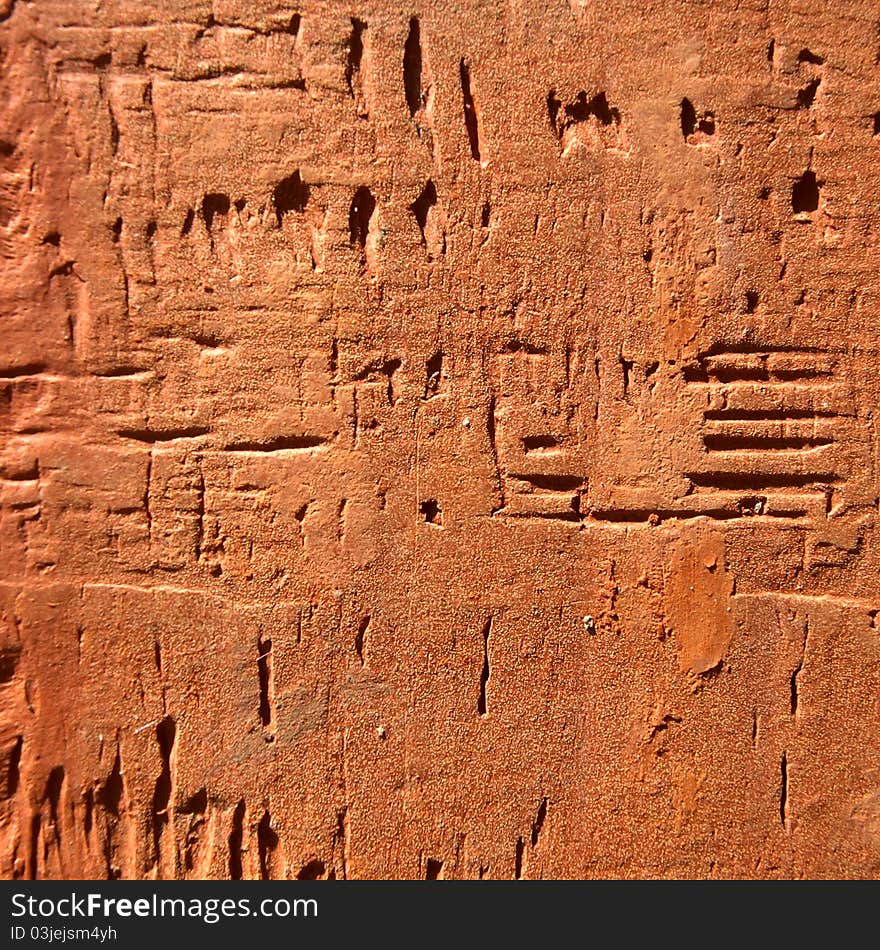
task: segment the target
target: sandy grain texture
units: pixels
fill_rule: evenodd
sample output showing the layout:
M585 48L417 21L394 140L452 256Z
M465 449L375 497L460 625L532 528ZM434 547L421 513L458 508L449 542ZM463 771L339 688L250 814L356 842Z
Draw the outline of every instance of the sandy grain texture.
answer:
M880 876L880 611L877 471L880 35L875 2L421 1L406 9L388 0L6 0L0 4L0 572L0 874L7 878L742 877Z

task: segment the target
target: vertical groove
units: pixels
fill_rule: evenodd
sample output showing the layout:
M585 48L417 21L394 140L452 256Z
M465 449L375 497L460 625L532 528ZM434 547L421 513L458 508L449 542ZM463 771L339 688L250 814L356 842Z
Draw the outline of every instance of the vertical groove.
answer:
M483 649L483 662L480 680L480 689L478 699L478 712L480 716L486 716L488 712L486 688L491 674L488 650L489 639L492 628L492 616L490 615L484 625L482 633Z
M352 98L356 98L355 83L360 72L364 46L363 40L366 23L352 16L351 21L352 29L349 40L347 61L345 75L347 87Z
M780 802L780 817L783 828L787 831L789 823L788 816L788 795L789 791L788 786L788 771L787 754L783 752L781 760L781 779Z
M242 858L244 831L244 821L246 809L246 802L242 799L238 803L233 814L232 825L228 840L229 850L229 875L231 880L241 880L243 875Z
M422 103L422 53L420 37L420 24L418 18L412 17L409 24L409 33L405 45L403 63L404 92L410 116L414 117L421 107Z
M260 636L258 642L259 709L260 719L264 728L271 731L274 727L274 686L273 647L271 639Z
M469 64L463 58L460 62L460 78L463 100L464 120L467 132L471 154L474 160L481 161L481 154L478 118L473 97Z

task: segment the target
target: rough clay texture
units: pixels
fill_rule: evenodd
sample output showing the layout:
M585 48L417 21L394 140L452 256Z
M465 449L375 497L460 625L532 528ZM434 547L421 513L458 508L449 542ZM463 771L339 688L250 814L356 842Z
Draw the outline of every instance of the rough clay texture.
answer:
M256 0L6 0L0 7L2 161L2 745L1 861L3 877L439 878L880 876L880 610L877 464L880 39L874 2L419 2L415 4Z

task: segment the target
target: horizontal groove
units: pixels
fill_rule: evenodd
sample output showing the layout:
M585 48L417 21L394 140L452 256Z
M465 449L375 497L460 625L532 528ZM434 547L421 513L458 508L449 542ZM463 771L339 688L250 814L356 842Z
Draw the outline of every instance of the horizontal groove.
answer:
M660 519L690 519L700 517L707 517L717 520L730 520L742 518L744 514L735 510L708 507L704 509L674 509L670 508L632 509L596 509L588 512L588 518L593 520L614 523L648 523L653 516Z
M561 449L561 445L558 439L550 435L525 436L522 439L523 448L525 453L550 454Z
M581 516L579 512L573 509L562 511L544 511L536 510L522 511L510 510L506 507L493 512L493 517L508 517L522 519L527 519L531 518L543 520L554 520L568 522L577 522L581 520Z
M585 480L583 476L543 474L539 473L521 474L508 473L508 478L526 483L539 490L553 492L574 492L583 486Z
M140 367L128 365L121 365L108 368L102 371L95 371L92 375L100 379L109 379L135 377L147 375L153 371L148 367Z
M788 369L778 368L773 369L770 374L772 378L782 381L795 381L801 379L812 379L833 377L833 372L830 370L823 370L811 367L807 368L792 368Z
M19 366L0 369L0 380L14 380L20 378L38 375L48 372L48 365L41 363L32 363L30 364L23 364Z
M717 382L721 384L728 384L738 382L768 382L772 379L766 369L756 368L744 368L740 369L719 367L707 373L708 381Z
M776 369L771 371L761 367L720 367L709 370L694 367L685 369L683 374L686 382L725 385L730 385L739 382L760 382L779 385L805 380L830 379L834 375L830 372L812 368L796 369Z
M208 434L209 428L201 426L193 426L173 429L158 430L129 428L116 430L118 436L141 442L151 444L159 442L172 441L177 439L194 438Z
M288 450L306 450L320 447L326 445L328 440L320 436L308 435L278 437L264 440L245 441L234 443L226 446L226 451L235 452L270 452Z
M837 474L828 472L794 473L728 472L701 472L684 475L695 487L712 489L742 491L755 491L765 488L782 487L829 486L839 484L841 480Z
M704 434L703 441L708 451L798 451L827 446L834 444L834 439L808 436L776 437L746 436L715 434Z
M700 366L686 366L682 368L682 375L686 383L707 383L711 380L706 369Z
M846 418L835 412L809 409L757 409L753 410L738 408L736 409L724 409L706 410L703 415L705 420L730 421L783 421L792 420Z
M33 460L30 464L17 470L0 472L0 480L11 482L36 482L40 479L39 464Z
M756 354L769 356L773 354L829 354L835 352L824 347L794 346L770 346L747 343L741 344L714 344L698 354L698 359L714 356Z
M718 389L723 387L728 391L737 391L750 388L759 393L792 393L801 394L805 392L815 392L823 395L829 392L842 391L841 384L829 376L822 377L822 381L772 378L768 376L754 377L745 375L730 379L710 378L707 373L705 378L691 380L695 385Z
M798 438L835 440L841 434L841 424L838 420L825 418L789 419L743 419L724 418L704 421L702 430L703 436L715 436L766 439L779 438L783 439Z

